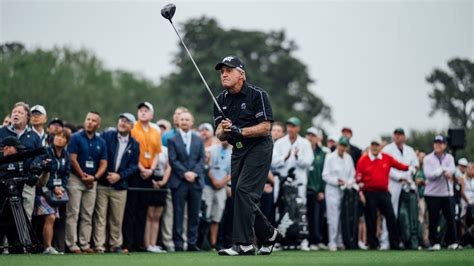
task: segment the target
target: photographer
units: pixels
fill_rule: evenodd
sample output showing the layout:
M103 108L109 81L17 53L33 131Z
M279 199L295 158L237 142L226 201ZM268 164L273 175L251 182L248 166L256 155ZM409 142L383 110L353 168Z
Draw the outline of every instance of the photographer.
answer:
M17 231L27 229L31 238L31 228L16 228L15 222L10 201L11 191L16 192L20 197L23 190L24 182L19 182L15 183L16 189L9 187L9 183L3 182L9 178L13 178L18 176L11 176L11 174L4 175L4 171L12 171L14 174L19 167L16 170L14 163L10 163L4 170L2 164L2 176L0 186L0 240L4 240L5 235L8 239L9 253L24 253L24 246L21 242ZM16 154L25 148L15 136L8 136L3 139L0 145L4 157L5 156ZM26 173L20 170L17 175L23 175ZM21 211L25 212L24 209Z
M41 159L51 161L50 172L44 174L40 177L40 181L37 185L34 214L36 216L44 216L43 236L44 254L60 254L52 245L53 233L53 229L56 218L59 218L59 212L58 207L65 206L66 201L56 202L62 198L67 198L65 189L69 176L71 168L69 154L65 149L71 137L69 131L63 130L55 135L53 141L53 145L47 148L47 153ZM52 198L56 196L56 200Z
M0 127L0 141L9 136L16 137L20 142L22 146L29 150L35 149L41 147L41 141L39 136L33 131L29 125L31 117L29 105L23 102L19 102L14 105L11 113L11 117L10 126ZM31 221L31 217L33 212L35 195L35 191L34 184L27 184L24 188L22 193L23 199L23 205L26 211L29 220ZM27 165L33 160L30 159L26 161Z

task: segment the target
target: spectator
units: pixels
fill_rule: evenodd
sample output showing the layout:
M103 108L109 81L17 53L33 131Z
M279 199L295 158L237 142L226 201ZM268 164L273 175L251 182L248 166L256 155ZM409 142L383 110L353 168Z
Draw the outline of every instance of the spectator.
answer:
M166 199L168 192L166 187L171 173L171 168L168 159L168 148L162 145L162 151L159 156L159 162L152 177L148 179L152 184L152 187L159 191L148 192L149 197L147 206L148 206L146 226L145 229L145 246L149 252L158 253L164 253L167 251L157 244L157 238L159 233L160 223L164 208L166 204Z
M307 210L310 250L327 249L327 247L323 241L325 205L325 182L323 179L323 167L325 163L326 152L323 149L321 139L322 132L311 126L306 132L306 139L308 139L311 144L314 156L314 159L308 173L307 195Z
M298 186L298 194L302 201L302 202L306 204L306 193L308 178L307 173L314 160L313 150L309 141L299 135L301 122L297 117L290 117L287 122L287 135L276 142L274 146L274 151L275 155L273 158L272 164L281 174L286 175L291 168L295 168L294 175L295 173L295 181ZM305 239L300 243L300 250L309 251L309 241Z
M159 131L150 125L154 115L154 110L153 105L148 102L143 102L138 105L138 121L134 126L131 132L132 136L139 144L140 151L138 168L139 172L129 178L129 187L138 188L152 188L151 182L147 181L151 177L159 162L159 155L161 152L161 136ZM131 250L141 250L144 246L146 219L148 208L144 208L148 203L148 194L140 191L135 191L129 190L127 194L127 199L123 226L124 248Z
M362 150L357 147L351 144L350 144L348 152L351 156L353 160L354 164L354 166L356 166L362 154ZM353 132L351 128L345 127L344 127L341 132L342 132L342 136L343 136L350 141L351 140L353 136Z
M390 245L392 249L400 249L400 237L388 187L389 179L389 174L391 167L401 170L407 171L410 167L397 161L391 156L385 153L381 152L381 146L382 140L378 139L374 139L371 143L370 148L368 153L362 156L357 164L356 173L356 178L362 189L360 193L361 199L364 205L365 220L367 227L367 236L370 249L376 249L379 243L376 234L377 209L386 218L388 228ZM414 172L414 168L409 170Z
M31 113L28 104L23 102L19 102L14 105L11 114L11 122L10 126L0 128L0 141L9 136L13 136L19 139L20 143L28 150L39 148L41 147L41 141L39 137L29 126L30 121L31 117ZM23 206L27 214L28 219L31 221L32 216L34 207L35 197L35 188L34 183L24 185L22 194ZM31 160L27 160L27 164L31 162Z
M111 252L120 253L124 253L122 246L123 241L122 232L122 226L126 202L128 183L128 179L138 172L139 144L131 135L131 131L136 120L132 114L128 113L124 113L119 116L119 120L116 128L105 132L101 136L104 140L107 146L107 156L108 160L107 167L107 171L103 177L99 179L97 187L97 197L94 218L94 233L93 237L97 253L103 253L105 250L106 239L108 235L108 246Z
M196 135L192 133L193 117L189 112L183 112L179 117L179 134L168 140L169 158L172 171L169 185L172 191L173 209L173 238L176 251L183 251L183 224L185 204L187 203L188 221L188 240L187 251L200 251L196 244L197 240L197 231L199 223L199 213L201 204L202 190L204 183L204 162L205 158L203 141Z
M279 139L285 136L285 125L281 122L275 122L272 124L271 137L272 135L272 140L275 142Z
M71 253L93 253L94 251L90 246L92 230L92 217L95 205L97 180L103 176L107 168L107 153L106 144L104 140L96 134L96 130L101 126L101 118L99 113L90 111L87 115L84 122L84 130L74 133L68 146L68 152L70 153L72 172L67 187L70 199L67 205L66 244ZM80 217L79 228L77 224Z
M429 247L428 230L428 216L425 198L424 197L424 191L426 183L426 178L424 174L423 167L423 161L426 153L422 151L418 151L417 157L419 165L419 169L418 170L415 177L415 182L417 186L418 190L419 204L418 203L419 211L419 219L421 233L420 234L420 243L425 247Z
M327 147L332 151L330 152L334 152L336 150L337 144L337 138L335 136L331 135L327 138Z
M179 118L180 114L184 112L188 112L188 109L184 107L177 107L174 112L173 117L173 122L174 128L173 128L164 134L162 136L162 142L163 146L167 146L167 140L175 136L178 131L179 127Z
M425 157L423 163L424 173L427 181L424 194L427 205L429 217L429 228L430 250L441 250L440 241L437 230L440 210L442 212L447 224L447 229L445 237L445 241L449 249L456 249L458 248L454 217L453 180L456 169L453 156L446 152L446 140L443 136L439 135L434 138L433 145L434 151Z
M214 135L214 130L213 126L209 123L204 123L200 125L199 124L198 130L202 140L204 141L204 144L206 151L209 151L211 147L215 145L220 144L216 137Z
M203 189L203 199L207 206L206 217L211 220L210 231L210 243L212 248L216 249L218 229L224 211L227 195L226 188L231 179L230 172L230 159L232 151L232 146L227 141L223 141L222 144L213 146L210 150L210 164L208 178Z
M7 127L9 126L11 122L11 118L10 114L7 114L4 119L2 125L2 127Z
M396 128L393 133L393 142L383 148L383 152L387 153L400 162L418 169L419 163L415 152L412 147L405 144L406 139L404 129L402 128ZM411 172L402 171L392 168L389 175L390 178L389 183L389 191L391 195L391 200L394 210L395 218L398 218L399 201L403 185L408 184L414 189L416 188ZM388 232L385 220L383 223L383 229L381 239L381 250L389 250Z
M347 152L349 141L345 137L341 137L338 143L336 150L327 156L324 162L324 168L322 176L326 184L325 188L327 212L329 232L329 241L328 246L330 251L337 251L337 249L344 249L344 245L342 239L342 233L340 221L341 202L344 194L341 188L350 187L355 184L355 171L352 158Z
M168 131L172 129L171 124L168 120L164 119L159 119L156 124L158 125L161 131L162 135L162 136Z
M60 119L57 117L55 117L48 122L47 128L47 132L48 136L46 139L46 145L48 146L52 144L53 143L54 135L58 133L63 130L64 130L64 122ZM71 131L68 132L72 135L73 132Z
M36 105L31 108L31 122L33 131L37 133L40 138L42 146L46 146L47 144L47 134L44 128L44 127L47 122L47 114L45 108L41 105Z
M50 196L53 192L55 196L62 197L68 182L71 166L69 154L65 149L71 138L71 134L67 131L63 131L55 135L52 145L46 149L47 153L43 158L51 160L51 168L50 172L42 175L38 186L36 194L34 215L39 216L44 216L43 236L44 254L60 254L52 245L53 237L53 228L56 233L64 235L64 232L59 232L59 230L64 231L64 227L60 229L54 227L55 221L60 215L58 207L51 206L45 195Z

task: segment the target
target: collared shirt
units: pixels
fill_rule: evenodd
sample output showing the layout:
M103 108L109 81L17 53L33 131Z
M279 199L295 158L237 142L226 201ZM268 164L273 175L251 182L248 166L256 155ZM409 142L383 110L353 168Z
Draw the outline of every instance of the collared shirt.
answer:
M192 133L191 131L185 132L183 130L179 130L180 134L184 144L185 144L186 151L188 155L190 154L190 150L191 144Z
M383 157L381 151L377 156L376 158L370 151L369 153L368 151L368 154L370 161L374 161L377 157L377 159L382 160Z
M47 135L45 130L44 129L42 133L39 133L33 126L32 129L35 133L37 133L40 138L41 143L43 147L47 146L46 143L47 145L46 138L47 140Z
M121 161L126 148L128 144L130 135L124 136L117 134L118 142L118 151L116 160L115 165L115 172L117 172L120 166Z
M348 183L354 183L355 178L355 169L353 163L352 157L348 153L344 152L342 157L339 155L337 150L326 156L324 163L324 167L322 175L325 182L330 185L334 186L338 186L338 180L340 179L345 181Z
M214 145L209 149L210 155L210 166L209 170L213 176L216 180L220 180L224 179L228 175L230 175L231 165L231 157L232 149L229 145L226 149L221 145ZM211 186L209 180L206 180L206 185Z
M68 145L67 149L70 154L77 154L77 160L82 171L90 175L95 175L99 167L101 160L107 160L107 156L106 143L101 137L96 134L93 135L92 139L89 139L85 130L80 130L82 131L77 132L72 135L70 143Z
M18 138L19 139L21 144L30 150L32 149L41 148L41 142L39 137L35 132L34 134L31 128L27 126L19 135L11 124L10 126L0 128L0 141L9 136L13 136Z
M151 165L155 156L159 155L161 151L161 136L160 132L150 125L146 131L143 127L140 122L136 122L132 130L131 134L139 144L140 150L139 162L140 162L142 166L148 169L151 168Z
M233 124L240 128L252 127L259 124L264 121L268 121L273 122L272 108L266 92L259 88L244 82L241 91L232 95L227 89L218 95L217 100L227 118L231 120ZM214 106L214 126L217 127L223 119L222 115L218 110L216 106ZM256 138L245 138L242 142L245 149L247 143L249 144L269 137L258 137ZM230 145L235 145L235 141L229 139Z
M423 161L423 168L426 179L425 196L432 196L445 197L453 195L453 185L452 181L446 182L446 178L441 175L441 172L444 171L454 174L456 169L453 156L450 154L443 154L440 158L433 152L427 155L426 155Z

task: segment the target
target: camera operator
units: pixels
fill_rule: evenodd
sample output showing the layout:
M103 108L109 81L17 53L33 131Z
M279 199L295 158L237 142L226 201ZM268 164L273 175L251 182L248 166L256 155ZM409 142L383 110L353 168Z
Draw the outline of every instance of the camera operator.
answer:
M41 147L41 141L39 136L33 131L29 125L31 117L31 113L28 104L23 102L19 102L14 105L11 114L11 121L9 126L5 126L0 128L0 142L8 136L12 136L17 138L23 147L28 150L36 149ZM28 219L31 221L34 206L35 192L35 187L33 182L33 185L29 184L25 185L23 191L22 198L23 196L23 205L25 210L27 214ZM32 159L26 161L27 167L32 160Z
M8 239L9 253L24 253L23 245L20 241L18 230L24 230L29 228L16 228L15 221L13 214L11 205L9 200L9 196L12 196L9 191L8 184L3 182L0 185L0 240L4 240L5 235ZM25 148L16 137L8 136L2 140L0 145L3 155L6 156L16 154L20 151L25 149ZM9 178L17 177L10 174L5 175L5 171L16 169L13 163L8 165L9 169L2 167L2 181ZM20 196L23 190L24 182L15 183L17 195ZM30 175L32 181L36 182L36 176ZM26 174L22 170L18 172L19 176Z

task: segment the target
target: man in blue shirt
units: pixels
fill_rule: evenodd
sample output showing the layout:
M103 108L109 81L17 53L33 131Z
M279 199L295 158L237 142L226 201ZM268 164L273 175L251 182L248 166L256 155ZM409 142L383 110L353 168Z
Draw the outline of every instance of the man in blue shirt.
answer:
M107 153L106 144L104 140L96 134L96 130L100 127L101 118L99 113L95 112L89 112L84 122L84 130L78 132L73 135L68 146L68 150L71 159L72 173L67 187L70 199L67 205L66 243L71 253L94 253L89 244L91 238L92 228L92 218L96 196L96 181L104 175L107 167ZM79 228L79 247L77 244L77 224L79 216L81 216Z
M207 206L206 213L206 218L211 221L210 230L210 243L213 248L215 248L217 240L218 228L220 222L223 214L227 197L226 188L231 179L231 170L230 172L232 147L226 140L220 145L215 145L210 148L210 161L208 179L206 179L205 186L203 189L203 199Z

